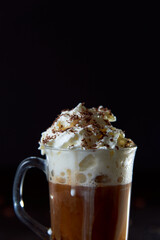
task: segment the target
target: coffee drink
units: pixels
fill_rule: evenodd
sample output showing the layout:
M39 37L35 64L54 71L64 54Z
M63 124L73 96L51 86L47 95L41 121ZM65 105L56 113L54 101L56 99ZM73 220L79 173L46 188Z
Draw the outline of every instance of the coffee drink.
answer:
M39 143L42 156L46 154L46 160L36 157L26 158L18 167L13 186L13 201L15 212L20 219L42 239L51 240L127 240L128 234L128 229L132 175L133 166L136 149L137 147L131 139L126 138L123 131L112 126L111 122L115 122L116 118L110 110L101 106L97 108L91 108L87 109L81 102L78 106L71 110L64 110L47 130L43 133ZM26 171L32 167L37 167L46 174L49 184L51 228L49 229L40 224L27 214L24 207L23 194L23 184Z
M122 240L126 239L127 235L128 224L129 208L130 192L131 184L119 185L115 186L93 187L89 187L77 186L73 188L69 185L58 184L54 184L50 182L49 189L50 187L50 205L51 217L52 239L57 240L63 239L68 240L83 240L81 239L90 240Z
M126 138L122 130L113 127L110 122L117 120L109 109L101 107L88 109L84 107L84 104L79 104L76 108L70 111L63 111L46 132L42 133L40 144L41 153L46 155L50 197L50 207L52 239L55 240L126 240L128 235L128 225L132 176L133 164L136 147L132 140Z
M51 219L52 239L56 240L64 239L69 240L107 240L105 239L116 240L127 239L130 198L132 175L132 171L135 149L117 150L66 150L53 150L49 148L46 148L47 159L48 163L48 174L50 198L50 209Z

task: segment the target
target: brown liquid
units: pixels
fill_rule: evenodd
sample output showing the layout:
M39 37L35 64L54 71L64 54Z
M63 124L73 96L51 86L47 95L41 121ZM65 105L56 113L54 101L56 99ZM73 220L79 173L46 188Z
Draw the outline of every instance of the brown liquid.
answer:
M127 240L127 226L129 211L130 192L131 184L113 186L95 187L89 187L77 186L73 188L69 185L58 184L54 184L50 182L50 198L51 220L51 226L53 234L51 239L58 240Z

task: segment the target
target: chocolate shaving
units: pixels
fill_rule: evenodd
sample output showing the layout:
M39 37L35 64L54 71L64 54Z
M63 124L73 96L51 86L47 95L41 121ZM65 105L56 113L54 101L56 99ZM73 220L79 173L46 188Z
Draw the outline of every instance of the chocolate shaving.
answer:
M110 120L105 119L104 120L107 126L108 124L110 127L111 123L108 121Z
M56 136L46 136L46 138L42 140L43 144L46 144L47 142L56 138Z
M104 128L104 124L106 127L106 125L110 126L111 124L109 120L103 118L106 118L106 114L112 116L111 110L102 106L99 106L101 107L87 109L84 107L81 108L81 111L78 112L78 114L72 114L72 115L68 113L72 110L66 109L62 110L60 115L56 118L52 125L52 130L53 136L47 136L42 140L45 145L48 141L49 141L56 138L58 135L66 131L68 131L75 134L77 131L76 132L76 127L82 127L84 130L83 135L84 133L84 137L82 140L82 147L86 148L91 148L93 149L97 147L97 145L94 141L92 146L92 140L91 136L93 136L93 142L95 138L95 140L100 142L104 137L109 137L106 130ZM67 117L66 118L66 122L69 126L65 127L65 123L63 126L60 121L58 121L61 116ZM130 145L131 143L130 141L126 141L126 146ZM54 129L54 126L58 125L58 129ZM112 138L108 139L112 142L113 140ZM107 143L107 148L111 147ZM86 105L82 102L82 106Z

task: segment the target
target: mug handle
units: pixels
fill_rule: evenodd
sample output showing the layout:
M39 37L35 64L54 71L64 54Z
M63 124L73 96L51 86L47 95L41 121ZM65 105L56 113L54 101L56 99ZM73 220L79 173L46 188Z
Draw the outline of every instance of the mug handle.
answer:
M44 226L39 223L27 214L27 213L24 208L23 193L23 184L26 172L31 168L35 167L41 170L46 174L47 174L46 167L46 162L44 159L36 157L30 157L23 160L18 167L15 177L13 187L13 203L15 212L18 218L25 224L34 232L41 238L44 240L50 240L51 236L51 230Z

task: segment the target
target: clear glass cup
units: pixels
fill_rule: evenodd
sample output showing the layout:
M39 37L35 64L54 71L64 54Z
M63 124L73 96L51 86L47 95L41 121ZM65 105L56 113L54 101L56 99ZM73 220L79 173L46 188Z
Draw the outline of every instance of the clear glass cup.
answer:
M38 157L30 157L21 162L16 173L13 188L13 201L15 212L20 219L32 230L43 239L56 240L116 240L127 240L128 234L128 229L130 205L130 200L132 177L134 158L137 147L111 150L96 149L94 150L70 150L54 149L50 147L46 147L46 160ZM33 167L39 168L46 174L49 185L51 228L45 227L29 216L24 209L23 192L23 183L26 171Z

